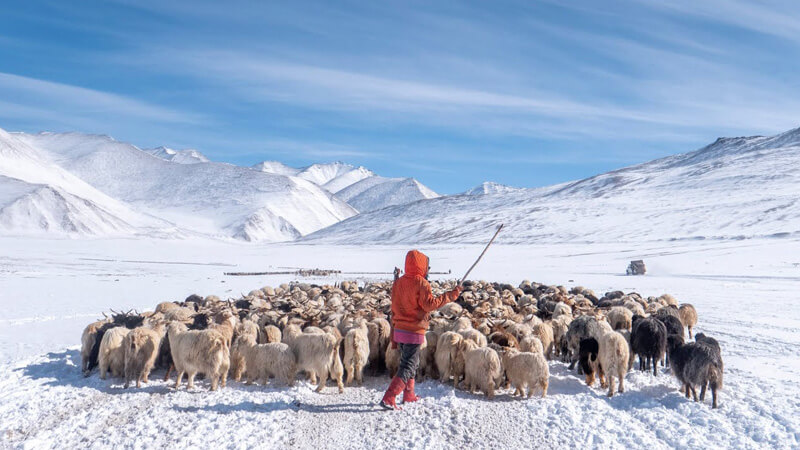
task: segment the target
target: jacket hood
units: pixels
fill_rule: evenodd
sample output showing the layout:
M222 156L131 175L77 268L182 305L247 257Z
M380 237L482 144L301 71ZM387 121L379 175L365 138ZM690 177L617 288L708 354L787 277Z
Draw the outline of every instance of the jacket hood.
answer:
M424 278L427 274L429 263L429 258L422 253L416 250L412 250L407 253L405 263L405 276L413 277L418 276Z

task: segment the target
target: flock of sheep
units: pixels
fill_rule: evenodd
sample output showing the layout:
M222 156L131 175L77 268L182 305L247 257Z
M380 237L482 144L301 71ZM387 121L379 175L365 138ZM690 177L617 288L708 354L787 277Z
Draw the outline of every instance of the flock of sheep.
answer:
M389 320L392 282L359 283L344 281L336 286L296 283L254 290L237 301L193 295L181 302L161 302L152 313L117 313L87 326L82 335L82 369L87 376L97 366L101 376L124 377L124 386L146 382L152 368L165 369L167 381L173 368L177 371L176 389L187 374L190 390L198 372L210 380L211 391L225 385L229 374L237 381L268 383L270 378L291 386L302 371L321 392L330 376L342 393L345 384L361 383L364 371L393 376L399 367L399 351L391 348ZM550 286L524 281L517 287L506 284L467 281L458 300L433 313L420 356L418 379L429 378L460 385L472 392L477 388L493 399L496 388L513 386L515 395L531 396L535 389L547 394L549 375L548 360L559 358L583 374L591 387L597 377L610 396L624 391L624 377L639 356L639 369L658 375L658 364L668 365L687 395L703 401L706 389L711 388L713 407L717 407L717 392L722 386L723 363L718 342L699 333L693 342L685 342L685 328L690 339L698 316L691 304L680 305L671 295L645 298L636 293L609 292L601 297L581 287ZM453 282L431 283L435 293L453 288Z

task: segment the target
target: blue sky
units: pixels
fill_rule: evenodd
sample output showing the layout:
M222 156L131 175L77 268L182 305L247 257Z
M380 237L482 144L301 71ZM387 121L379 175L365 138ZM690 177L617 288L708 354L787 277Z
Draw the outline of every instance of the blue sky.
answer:
M142 147L197 148L214 160L250 165L263 160L278 160L294 166L338 160L366 166L384 176L413 176L440 193L456 193L486 180L530 188L584 177L670 154L694 150L719 136L774 134L800 125L800 6L794 1L693 0L564 1L233 2L199 1L30 1L0 4L0 128L12 131L79 131L107 134Z

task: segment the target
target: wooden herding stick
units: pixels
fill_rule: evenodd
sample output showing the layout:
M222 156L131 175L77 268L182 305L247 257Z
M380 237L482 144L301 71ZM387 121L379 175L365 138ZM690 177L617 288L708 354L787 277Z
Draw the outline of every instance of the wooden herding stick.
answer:
M463 277L459 280L458 286L461 286L468 276L484 255L499 233L503 229L504 224L500 224L495 233L482 252L477 259L467 271Z

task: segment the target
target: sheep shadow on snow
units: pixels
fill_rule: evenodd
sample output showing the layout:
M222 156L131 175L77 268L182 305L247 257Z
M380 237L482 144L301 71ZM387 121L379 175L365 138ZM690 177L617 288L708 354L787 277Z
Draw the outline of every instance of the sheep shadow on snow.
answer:
M386 412L374 403L353 403L325 404L321 405L306 403L294 402L293 405L298 410L311 413L384 413Z
M66 386L77 388L88 388L114 395L134 392L157 393L167 393L173 390L163 383L152 383L153 380L159 379L158 371L153 371L151 375L151 383L144 384L142 388L134 389L122 389L123 379L111 377L105 380L100 379L96 370L89 377L85 377L80 368L80 350L74 349L59 352L51 352L39 357L36 361L26 366L15 368L13 371L33 380L41 381L43 386L51 386L55 387Z
M88 388L114 395L137 392L165 394L175 392L168 383L161 383L162 371L153 371L151 378L158 382L146 384L140 389L122 389L120 379L101 380L94 371L91 376L85 378L80 368L80 350L74 349L58 352L49 352L30 364L12 370L30 379L41 381L44 386L68 386L76 388ZM313 413L363 413L382 412L373 402L324 404L302 403L295 400L290 402L279 401L267 403L244 402L237 404L216 404L200 407L175 407L176 410L190 412L208 410L223 414L239 411L264 412L291 410ZM673 410L686 403L693 403L682 395L675 386L670 383L640 386L607 400L613 408L626 410L651 408L654 402ZM576 373L567 369L565 363L552 364L548 397L554 395L572 395L588 392L594 393L599 398L605 398L605 390L597 387L589 388ZM490 401L479 391L473 394L461 389L453 390L452 385L444 385L436 381L427 380L417 385L419 395L437 401L452 395L460 399ZM365 377L365 387L381 391L389 381L386 377ZM510 395L514 391L500 389L492 402L518 402L524 399ZM536 401L541 400L538 390L531 400ZM669 377L668 372L662 371L665 378Z
M183 406L173 405L172 408L179 412L191 413L204 412L214 412L218 414L228 414L238 412L270 413L283 410L296 410L298 409L294 402L277 401L266 403L259 403L251 401L247 401L234 404L218 403L200 406Z

